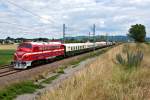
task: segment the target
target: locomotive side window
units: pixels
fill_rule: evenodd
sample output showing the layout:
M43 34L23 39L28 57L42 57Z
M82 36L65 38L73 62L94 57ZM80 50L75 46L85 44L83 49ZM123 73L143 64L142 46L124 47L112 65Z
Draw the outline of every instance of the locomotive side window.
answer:
M32 45L31 44L23 43L25 44L21 44L20 43L19 48L27 48L31 49L32 47Z

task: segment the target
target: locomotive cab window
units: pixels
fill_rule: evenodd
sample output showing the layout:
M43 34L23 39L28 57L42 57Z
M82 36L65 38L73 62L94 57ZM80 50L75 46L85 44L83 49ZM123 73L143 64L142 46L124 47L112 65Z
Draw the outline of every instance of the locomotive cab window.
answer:
M32 45L27 43L23 43L25 44L21 44L20 43L19 48L27 48L31 49L32 47Z

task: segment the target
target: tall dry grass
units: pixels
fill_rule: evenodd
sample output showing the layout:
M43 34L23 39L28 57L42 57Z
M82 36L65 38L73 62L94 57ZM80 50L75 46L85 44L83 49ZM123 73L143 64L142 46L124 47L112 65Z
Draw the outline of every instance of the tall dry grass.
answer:
M136 69L128 70L124 70L120 65L116 64L115 58L117 53L121 53L122 49L124 45L119 46L114 48L106 53L102 55L95 61L89 65L85 69L80 71L81 72L77 72L75 76L65 81L56 89L43 93L38 99L41 100L146 100L150 99L150 67L149 69L150 62L146 59L150 59L150 46L143 44L135 45L137 44L131 44L129 45L128 45L130 50L141 49L144 53L144 59L141 65L141 66Z

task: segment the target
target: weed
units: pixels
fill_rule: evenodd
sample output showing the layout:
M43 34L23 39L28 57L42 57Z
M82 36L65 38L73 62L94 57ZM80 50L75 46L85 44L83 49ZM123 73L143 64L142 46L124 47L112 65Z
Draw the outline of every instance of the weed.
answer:
M64 71L64 67L60 67L59 69L58 67L57 73L59 73L64 74L65 72Z
M47 80L42 81L42 83L46 83L49 84L50 83L57 78L60 74L57 74L51 77L46 79Z
M20 95L26 93L32 93L36 91L36 89L43 87L39 85L35 85L33 82L29 81L26 81L28 82L23 82L15 84L13 84L13 85L1 90L0 91L0 100L10 100L14 99L17 95Z

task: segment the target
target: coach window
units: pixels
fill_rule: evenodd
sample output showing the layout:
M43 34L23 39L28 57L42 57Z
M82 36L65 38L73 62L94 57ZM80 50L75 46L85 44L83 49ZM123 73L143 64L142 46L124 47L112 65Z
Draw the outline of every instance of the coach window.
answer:
M72 52L72 48L71 46L71 50Z

